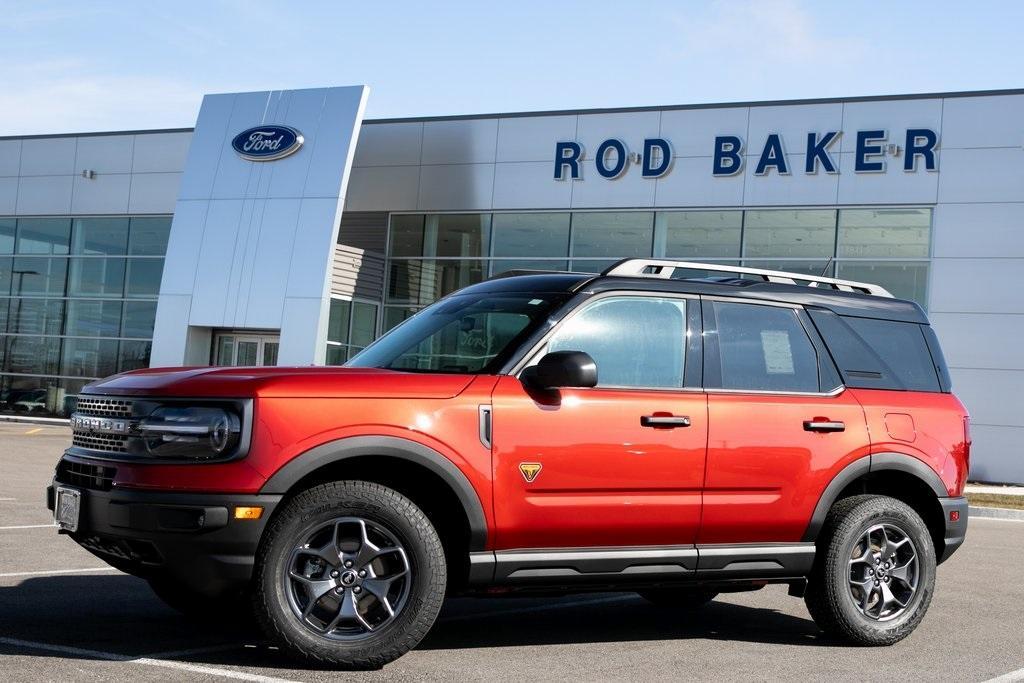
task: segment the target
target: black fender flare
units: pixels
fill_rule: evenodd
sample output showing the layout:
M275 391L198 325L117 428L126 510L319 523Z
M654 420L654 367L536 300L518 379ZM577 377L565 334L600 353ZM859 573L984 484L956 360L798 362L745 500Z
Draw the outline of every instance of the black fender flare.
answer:
M449 459L437 451L418 442L391 436L358 436L338 439L317 446L293 458L270 477L261 489L261 493L282 495L288 493L301 479L322 467L357 457L372 456L402 460L424 467L447 483L458 499L466 515L470 531L470 551L485 550L487 539L487 523L478 494L464 473Z
M828 512L842 491L855 480L869 473L884 471L898 471L910 474L925 483L935 494L938 499L948 497L948 492L939 475L925 463L916 457L896 452L884 452L865 456L847 465L834 476L820 497L801 541L810 542L815 541L823 525Z

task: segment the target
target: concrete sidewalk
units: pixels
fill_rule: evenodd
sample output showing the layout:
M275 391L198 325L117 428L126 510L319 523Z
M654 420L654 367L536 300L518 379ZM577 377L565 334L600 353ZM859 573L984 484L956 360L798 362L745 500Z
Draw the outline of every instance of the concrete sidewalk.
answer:
M1024 496L1024 486L1010 485L974 484L968 483L965 488L965 494L982 494L997 495Z

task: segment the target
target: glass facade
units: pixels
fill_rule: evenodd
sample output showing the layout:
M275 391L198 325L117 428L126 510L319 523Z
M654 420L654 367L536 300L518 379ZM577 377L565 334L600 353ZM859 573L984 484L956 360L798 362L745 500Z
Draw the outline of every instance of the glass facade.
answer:
M148 366L157 300L171 221L171 216L148 216L144 217L0 218L0 412L65 415L73 409L76 394L85 383L119 372Z
M376 336L378 312L379 305L371 302L332 298L330 305L330 313L328 327L326 365L341 365L369 344Z
M665 257L825 275L880 284L899 296L926 305L932 211L928 208L865 208L809 209L534 212L461 214L397 214L391 215L384 310L381 316L381 331L387 331L427 304L455 290L511 269L538 269L598 272L620 259L630 257ZM684 273L685 277L705 275L701 272Z

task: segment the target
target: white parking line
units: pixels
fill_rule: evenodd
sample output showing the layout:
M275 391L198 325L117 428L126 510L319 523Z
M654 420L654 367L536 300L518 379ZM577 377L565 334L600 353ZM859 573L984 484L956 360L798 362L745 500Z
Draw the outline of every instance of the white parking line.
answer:
M998 677L990 679L984 683L1017 683L1024 680L1024 668L1011 672L1010 672Z
M616 596L566 602L503 610L497 610L461 615L440 619L438 623L443 624L500 616L564 609L574 607L635 600L639 598L634 595L622 595Z
M17 499L12 497L0 497L0 502L13 502L17 501Z
M159 667L199 674L266 683L295 683L289 680L242 672L218 667L192 664L143 656L134 657L107 652L74 647L29 641L12 638L0 637L0 643L16 647L61 653L108 661Z
M69 569L47 570L6 573L0 573L0 578L7 578L27 576L40 576L66 574L81 573L86 573L104 571L119 571L114 568L109 566L102 567L75 569Z
M49 523L51 524L30 525L12 526L6 526L0 527L0 531L5 530L35 529L40 528L56 528L55 524Z

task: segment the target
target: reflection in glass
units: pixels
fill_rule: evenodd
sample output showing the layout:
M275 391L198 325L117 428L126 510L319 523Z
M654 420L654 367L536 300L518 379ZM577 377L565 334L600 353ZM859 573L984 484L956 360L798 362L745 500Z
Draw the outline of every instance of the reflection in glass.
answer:
M392 261L390 265L388 302L426 305L447 294L463 287L482 281L484 277L484 261L468 260L433 261L428 260L416 261Z
M592 213L573 213L572 218L572 256L607 258L613 261L629 257L647 257L652 255L653 227L654 214L650 212L596 212Z
M658 225L665 233L664 255L669 258L721 258L738 257L740 254L743 211L681 211L679 212L661 212L657 214Z
M262 364L264 366L276 366L278 357L279 343L275 342L264 342Z
M20 298L11 300L9 310L9 318L7 331L11 333L57 335L61 334L61 327L63 322L64 300L55 300ZM7 302L3 300L3 306L7 308Z
M767 258L809 258L822 257L822 266L826 259L834 254L836 229L836 210L756 210L746 212L744 227L744 256Z
M390 223L389 255L396 257L418 257L423 255L424 233L424 215L392 215Z
M43 296L63 296L67 271L67 258L46 258L20 257L14 259L13 266L11 273L12 295Z
M150 259L127 259L127 276L126 297L133 298L156 297L159 293L164 261L163 259Z
M493 257L555 257L568 255L569 245L570 213L553 213L493 214Z
M68 290L69 295L77 295L107 297L120 297L123 293L125 269L125 259L117 258L71 258L71 265Z
M352 321L350 336L348 341L352 345L360 348L364 347L373 341L376 324L376 306L372 304L361 302L353 302Z
M326 365L334 366L343 365L347 359L347 348L339 345L327 345Z
M428 215L426 221L424 247L424 256L454 257L479 257L488 255L490 232L490 214L449 214L445 215Z
M335 299L331 298L330 307L327 340L331 342L347 343L350 316L351 306L351 302L347 300Z
M71 227L71 219L44 218L18 219L18 227L16 252L22 254L68 254L68 249Z
M60 338L50 337L8 336L3 339L6 350L3 367L4 372L24 374L58 374L60 354Z
M66 376L102 378L117 373L118 341L106 339L77 339L64 339L63 350L61 362L61 374Z
M564 260L514 259L495 259L491 261L491 274L492 276L514 270L541 271L564 271L568 270L568 262Z
M928 262L876 262L840 261L837 268L839 278L844 279L878 284L885 288L898 298L912 300L925 307L927 300Z
M166 217L133 217L130 222L130 227L128 253L132 255L149 256L165 256L172 218Z
M71 336L94 336L117 337L121 321L122 301L75 300L68 300L68 313L66 333Z
M151 353L152 342L146 341L121 341L119 347L118 372L123 372L131 370L142 369L148 367Z
M16 230L16 219L12 218L0 218L0 254L12 254L14 250Z
M124 255L127 249L129 218L79 218L74 220L72 235L72 253L86 255Z
M121 335L125 337L134 337L151 338L153 333L157 301L129 301L124 303L124 312Z
M790 272L815 276L834 277L834 261L830 263L828 257L817 260L795 260L797 261L745 259L742 265L752 268ZM750 276L752 280L759 278Z
M902 209L874 209L840 210L839 218L838 256L843 257L861 257L904 258L927 257L929 253L931 211L926 209Z

